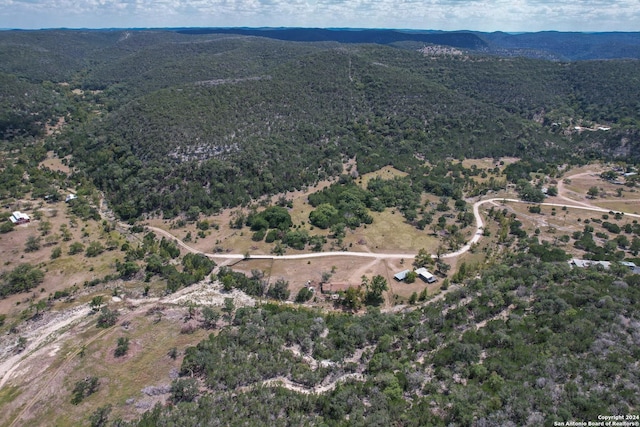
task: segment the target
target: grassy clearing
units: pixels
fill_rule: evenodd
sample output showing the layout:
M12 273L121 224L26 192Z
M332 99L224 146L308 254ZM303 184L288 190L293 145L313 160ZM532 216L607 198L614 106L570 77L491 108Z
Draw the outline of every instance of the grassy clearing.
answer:
M22 392L21 387L10 385L5 385L0 391L0 408L7 408L7 405L11 404ZM12 410L8 410L4 409L0 415L0 424L5 425L9 425L16 415L18 409Z
M132 319L128 329L116 326L99 339L87 346L84 357L76 357L74 365L66 375L56 403L47 408L43 416L55 425L77 425L85 421L89 415L99 407L108 404L113 405L112 417L131 418L133 405L127 403L127 399L133 399L137 402L148 402L152 406L157 400L143 394L141 390L148 386L166 385L171 383L170 372L180 368L181 356L174 361L167 354L171 348L176 347L180 356L187 346L194 345L206 337L212 331L198 330L191 334L181 334L180 330L183 325L181 318L183 309L169 309L160 323L154 323L154 316L142 316ZM75 382L89 376L97 376L101 380L98 392L88 397L76 406L70 403L71 393ZM113 354L118 337L129 337L130 347L126 355L116 359ZM89 338L99 331L92 327L83 334L84 338Z
M0 389L0 406L3 406L15 400L22 392L21 388L18 386L9 385Z
M354 251L368 251L386 253L404 252L415 253L421 248L425 248L429 251L433 251L438 245L438 238L428 234L428 231L420 231L413 226L405 222L401 214L393 209L388 209L383 212L372 212L371 214L374 220L372 224L348 232L344 242Z
M389 180L393 179L397 177L403 177L408 175L408 174L392 167L393 166L386 166L382 168L382 169L362 175L357 181L357 182L361 187L366 189L369 181L374 178L380 178L385 180Z
M483 170L483 169L487 171L492 170L497 167L501 173L507 166L520 160L520 158L512 157L503 157L498 159L489 158L471 159L464 159L461 163L465 168L470 169L474 166L479 170ZM454 163L458 163L455 160Z
M640 202L636 200L635 201L615 200L595 200L591 203L597 206L614 211L620 211L632 213L636 214L640 213ZM635 193L638 198L640 199L640 194Z

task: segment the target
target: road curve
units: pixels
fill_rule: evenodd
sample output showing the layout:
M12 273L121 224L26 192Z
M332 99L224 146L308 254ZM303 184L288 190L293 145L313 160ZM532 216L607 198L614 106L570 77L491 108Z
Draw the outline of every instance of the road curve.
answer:
M367 258L384 259L402 259L415 257L416 253L380 253L343 251L319 252L289 255L255 254L211 253L204 253L186 244L170 233L162 228L147 226L147 228L175 241L180 246L186 250L193 253L201 253L212 259L267 259L296 260L337 256ZM441 258L448 259L457 257L469 251L473 245L479 242L483 235L484 226L484 222L480 213L480 208L483 204L501 202L533 204L544 206L562 207L592 211L597 212L608 213L613 210L590 206L553 203L534 203L512 198L492 198L479 201L473 204L473 213L476 223L476 228L472 237L469 242L459 249L453 252L442 254ZM640 215L636 214L619 211L614 212L620 212L629 217L640 218Z

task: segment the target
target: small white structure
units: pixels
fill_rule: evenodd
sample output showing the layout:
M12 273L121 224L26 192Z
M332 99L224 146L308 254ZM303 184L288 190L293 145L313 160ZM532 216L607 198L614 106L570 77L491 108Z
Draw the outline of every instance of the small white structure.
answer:
M73 200L77 198L77 195L72 193L68 195L67 195L65 199L65 202L71 202L69 201Z
M611 262L607 261L598 261L590 260L574 259L576 258L569 260L569 264L572 266L580 268L587 268L591 266L598 265L602 266L605 269L609 269Z
M10 221L14 224L18 225L28 223L30 222L30 217L26 214L19 211L14 211L10 217Z
M415 270L418 276L428 283L434 283L436 280L435 276L429 272L426 268L422 267Z
M600 266L605 269L609 269L612 263L608 261L600 261L576 259L569 260L569 263L572 267L587 268L591 266ZM633 274L640 274L640 268L634 262L628 261L620 261L619 264L626 267L630 269Z

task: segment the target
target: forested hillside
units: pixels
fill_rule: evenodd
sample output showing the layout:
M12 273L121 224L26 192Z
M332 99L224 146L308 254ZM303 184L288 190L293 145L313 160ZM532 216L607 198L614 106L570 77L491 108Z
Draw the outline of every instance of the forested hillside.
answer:
M326 177L340 174L345 158L356 158L359 172L368 172L389 164L408 172L425 160L468 157L527 156L534 159L579 162L593 154L638 158L640 111L638 104L640 72L635 61L580 62L566 63L518 58L507 59L474 54L426 56L418 51L378 45L292 42L225 34L182 34L171 31L47 31L0 33L0 54L9 57L20 45L25 59L2 62L9 87L31 85L44 93L42 111L63 116L66 108L76 122L48 144L62 156L72 154L72 165L92 179L105 192L118 216L130 220L154 211L170 218L193 207L208 213L247 202L262 195L302 188ZM6 98L3 125L12 135L42 132L43 120L26 111L20 116ZM66 94L61 108L52 109L55 95ZM66 93L47 81L68 83ZM593 131L576 131L577 126Z
M0 216L4 267L1 272L0 421L17 425L168 426L214 425L547 426L599 420L598 416L631 415L629 425L638 425L640 337L640 235L637 191L640 154L640 68L634 60L559 62L438 48L419 50L414 42L389 45L327 41L298 42L202 31L0 31L0 199L5 207ZM413 268L429 269L423 280Z
M519 254L483 271L482 278L468 280L466 287L447 295L443 300L403 314L381 314L373 309L361 317L271 306L238 309L231 325L186 351L180 376L172 385L172 408L155 407L131 426L190 425L195 420L208 425L235 425L241 421L256 425L336 425L476 426L512 425L548 426L572 420L597 420L599 414L633 414L640 403L638 399L638 275L629 275L625 268L613 273L569 268L565 263L543 263L529 255ZM304 392L284 386L288 378ZM314 390L324 390L321 394L308 394Z

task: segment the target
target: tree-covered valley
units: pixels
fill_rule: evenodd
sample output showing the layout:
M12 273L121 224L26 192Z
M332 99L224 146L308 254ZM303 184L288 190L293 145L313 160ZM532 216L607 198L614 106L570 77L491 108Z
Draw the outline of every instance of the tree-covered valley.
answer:
M250 37L177 34L173 32L133 31L47 31L39 33L2 32L0 42L6 56L23 45L23 60L3 61L1 71L23 85L32 85L43 93L39 114L72 114L74 123L47 145L61 156L73 155L72 163L98 185L121 218L132 219L149 212L172 217L194 205L207 212L246 203L262 195L301 188L340 173L343 159L356 157L362 174L390 164L406 172L423 161L445 158L523 156L560 162L604 155L638 157L638 73L636 61L587 61L566 63L516 58L500 58L474 54L429 56L413 50L376 45L342 45L335 43L295 43ZM22 97L8 92L2 98L14 115L2 120L8 130L10 119L28 135L47 120L25 112ZM575 126L612 128L606 132L576 132ZM66 100L45 100L73 87ZM22 124L18 113L30 119ZM3 90L14 91L8 81Z
M0 228L0 425L166 426L223 425L548 426L600 420L598 416L621 416L638 426L640 316L640 233L637 190L640 152L640 67L635 59L548 61L505 52L409 43L298 42L207 31L139 30L0 31Z

